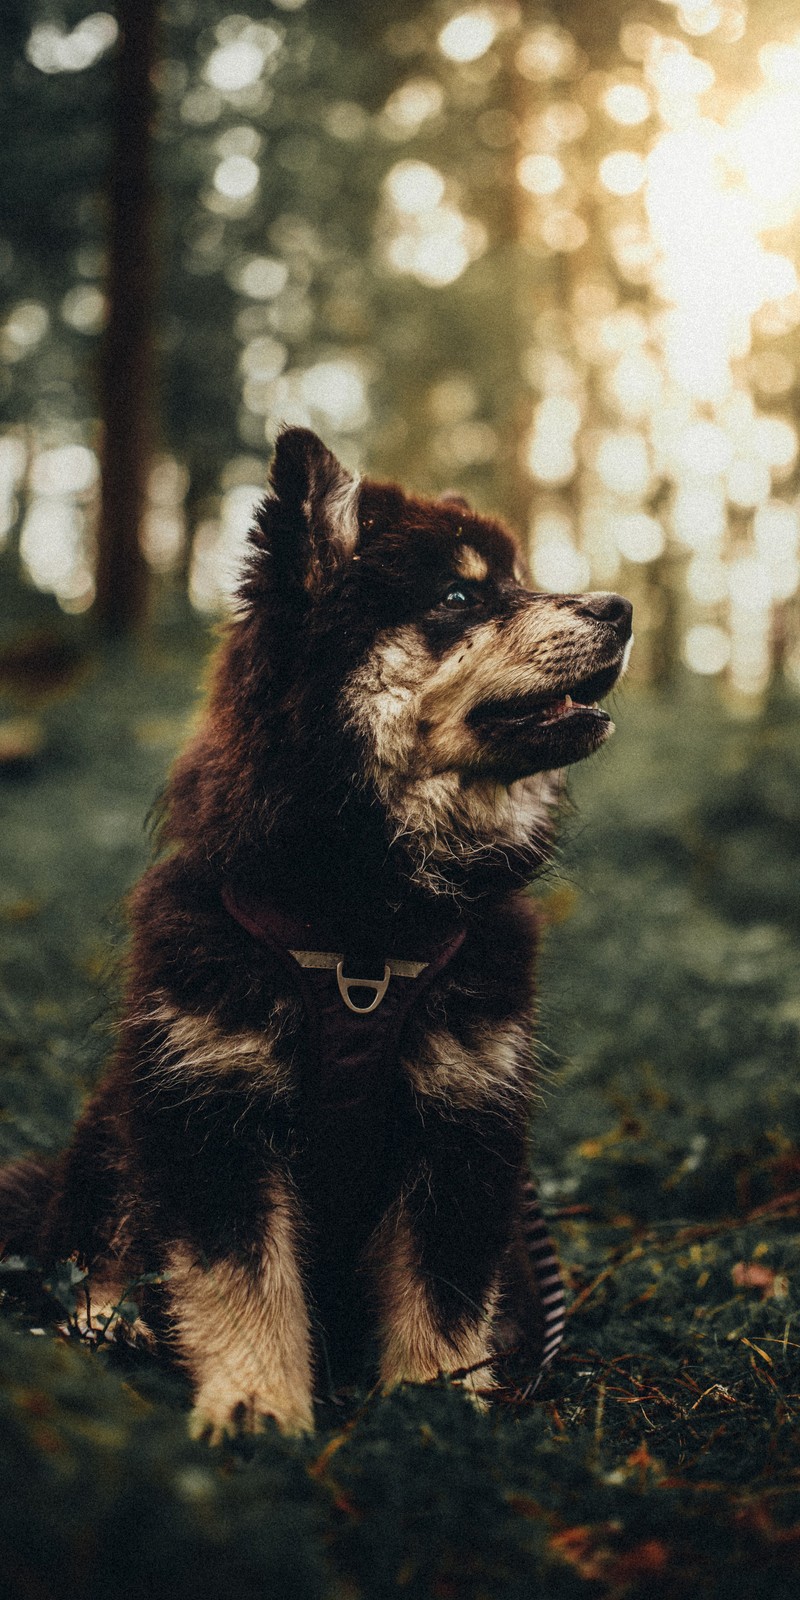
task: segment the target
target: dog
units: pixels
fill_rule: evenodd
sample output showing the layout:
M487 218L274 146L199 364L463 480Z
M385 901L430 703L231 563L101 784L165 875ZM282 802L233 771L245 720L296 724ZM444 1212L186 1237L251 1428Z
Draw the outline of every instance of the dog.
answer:
M512 534L453 496L431 501L349 473L310 430L290 427L277 438L269 493L256 512L236 607L217 656L204 721L173 769L160 811L160 852L131 897L133 937L118 1050L67 1151L50 1166L31 1158L0 1174L0 1243L44 1262L70 1259L86 1268L86 1323L107 1317L130 1284L140 1283L138 1329L160 1339L187 1370L194 1396L193 1431L214 1439L273 1420L288 1434L312 1429L314 1396L326 1359L347 1372L372 1355L383 1388L456 1373L473 1397L492 1392L499 1320L513 1276L526 1174L526 1132L535 1077L532 965L537 927L524 887L551 856L563 769L597 751L614 727L598 703L621 675L631 639L631 605L615 593L553 594L531 590Z

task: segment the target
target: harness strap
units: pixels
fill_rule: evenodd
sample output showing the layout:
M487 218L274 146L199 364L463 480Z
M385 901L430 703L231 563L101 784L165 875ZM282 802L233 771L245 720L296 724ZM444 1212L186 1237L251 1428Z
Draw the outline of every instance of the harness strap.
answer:
M344 958L339 953L290 949L289 953L301 967L316 970L335 970ZM407 961L392 957L386 963L390 968L392 975L413 978L417 978L430 963ZM368 983L372 980L360 979L351 979L355 983L359 982Z
M290 949L289 953L301 968L308 970L335 970L339 993L346 1007L357 1015L368 1015L377 1010L386 995L391 978L396 977L417 979L430 963L408 961L395 958L385 961L381 979L358 977L347 978L344 974L344 956L336 952L312 951ZM373 1000L367 1005L356 1004L351 996L351 990L367 988L375 990Z

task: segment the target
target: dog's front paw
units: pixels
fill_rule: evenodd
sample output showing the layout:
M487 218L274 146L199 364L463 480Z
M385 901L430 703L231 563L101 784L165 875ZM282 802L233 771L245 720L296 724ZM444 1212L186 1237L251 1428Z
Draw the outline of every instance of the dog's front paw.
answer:
M480 1411L486 1409L488 1395L496 1385L493 1351L488 1341L488 1322L481 1327L463 1332L458 1344L446 1340L431 1327L429 1338L406 1342L395 1336L387 1341L381 1365L382 1388L385 1394L402 1384L425 1384L444 1378L459 1386Z
M381 1388L384 1395L389 1395L396 1389L406 1384L428 1384L446 1379L462 1390L478 1411L485 1411L489 1410L489 1394L495 1386L495 1380L487 1361L484 1369L475 1373L463 1374L461 1370L450 1371L442 1369L422 1375L418 1371L400 1375L382 1383Z
M188 1429L190 1438L204 1442L212 1446L218 1446L230 1438L235 1437L237 1431L231 1415L219 1420L213 1418L199 1406L195 1406L189 1414Z
M310 1397L286 1394L252 1393L244 1396L217 1385L206 1385L199 1392L189 1419L189 1434L214 1446L242 1434L253 1434L263 1430L271 1419L283 1433L288 1436L300 1436L314 1431L313 1405Z

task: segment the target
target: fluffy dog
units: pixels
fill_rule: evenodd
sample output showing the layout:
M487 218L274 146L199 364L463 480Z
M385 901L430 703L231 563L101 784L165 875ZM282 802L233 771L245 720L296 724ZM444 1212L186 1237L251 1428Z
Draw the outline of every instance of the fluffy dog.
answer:
M549 857L561 769L598 749L613 726L596 703L619 677L631 632L631 606L615 594L553 595L530 591L511 535L454 498L433 502L349 474L311 432L292 427L278 439L268 495L257 512L236 612L219 653L205 719L172 773L163 804L161 855L134 891L126 1008L116 1057L63 1157L49 1168L33 1159L6 1170L0 1185L0 1238L8 1249L88 1266L87 1319L114 1304L132 1281L160 1274L142 1293L142 1320L176 1352L194 1386L196 1428L213 1436L272 1417L288 1432L312 1428L315 1378L324 1352L355 1368L368 1338L385 1387L460 1370L467 1388L490 1388L497 1312L512 1276L526 1168L526 1128L532 1089L532 913L520 890Z

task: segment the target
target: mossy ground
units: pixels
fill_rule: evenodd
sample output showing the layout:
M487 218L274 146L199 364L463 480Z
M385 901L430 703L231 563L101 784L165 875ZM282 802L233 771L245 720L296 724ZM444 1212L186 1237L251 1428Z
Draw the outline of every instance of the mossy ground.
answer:
M32 1332L9 1295L0 1324L0 1565L13 1597L185 1595L365 1600L400 1594L412 1600L518 1600L530 1596L796 1597L800 1588L800 1466L798 1352L800 1345L800 1096L797 1067L800 1020L800 708L779 695L758 722L729 720L706 684L685 684L666 696L619 695L619 732L604 754L574 776L575 807L557 869L540 888L547 925L541 961L544 1094L536 1115L537 1170L573 1295L566 1348L536 1396L477 1415L459 1393L441 1385L329 1407L314 1441L289 1443L271 1431L253 1443L214 1451L186 1436L184 1387L145 1358ZM0 1157L60 1146L107 1053L122 932L120 900L147 857L143 820L194 703L202 646L164 633L144 651L89 659L64 692L39 697L46 742L38 759L2 780L0 1038L3 1063ZM11 685L0 711L20 712L19 686Z

